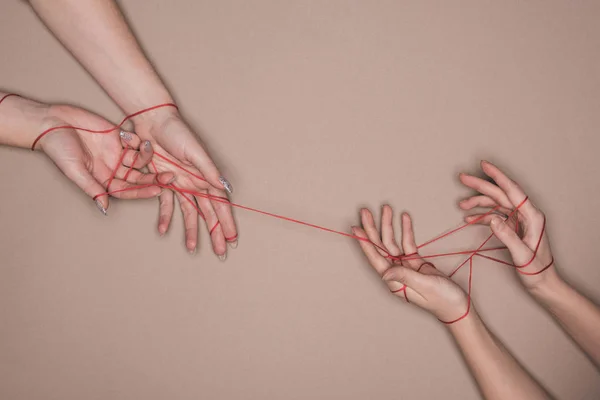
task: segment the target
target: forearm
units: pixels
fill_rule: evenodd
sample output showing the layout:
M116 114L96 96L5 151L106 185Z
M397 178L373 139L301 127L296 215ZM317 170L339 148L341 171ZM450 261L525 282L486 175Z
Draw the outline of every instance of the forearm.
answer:
M531 293L536 300L547 309L550 313L560 324L563 328L592 360L600 367L600 308L560 278L554 271L549 271L553 274L539 287L532 289Z
M171 96L163 83L143 52L115 2L111 0L30 0L32 7L49 29L91 74L120 107L128 114L161 103L173 102Z
M5 98L0 105L0 144L15 147L30 148L34 140L41 133L41 129L46 125L49 107L47 105L17 96L11 96ZM0 100L8 94L0 91Z
M541 386L537 383L508 351L487 329L476 312L472 311L468 317L449 326L449 329L457 343L473 375L486 399L548 399L548 395Z

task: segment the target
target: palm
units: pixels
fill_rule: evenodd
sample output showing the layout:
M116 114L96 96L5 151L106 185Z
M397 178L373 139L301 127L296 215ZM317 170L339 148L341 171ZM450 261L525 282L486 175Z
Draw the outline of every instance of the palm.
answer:
M171 116L157 124L145 120L135 121L136 133L142 137L152 141L156 150L150 166L152 172L173 172L176 176L172 188L183 212L186 235L186 246L191 253L195 252L198 240L198 215L203 218L210 236L214 251L221 259L225 258L227 242L236 242L237 232L230 205L223 201L227 196L220 182L220 174L210 158L186 123L178 116ZM174 195L172 191L165 191L160 197L160 215L158 229L161 235L166 232L170 223L174 209Z
M430 312L443 321L450 321L456 319L469 308L467 296L461 288L431 264L419 256L410 217L405 212L402 216L402 249L405 255L401 257L402 252L396 241L392 221L392 208L386 205L382 211L380 230L376 228L372 213L366 209L361 210L361 216L363 229L354 226L353 231L356 237L369 240L360 240L359 243L369 262L387 283L391 292L408 302L413 303Z
M52 107L48 123L54 128L61 127L50 132L41 139L40 146L46 154L57 166L62 172L90 196L94 197L103 196L97 203L105 213L108 206L108 197L102 195L109 191L118 191L113 196L125 198L144 198L156 196L161 190L156 186L147 186L155 183L160 177L155 175L145 174L135 170L131 170L120 164L124 149L118 132L113 129L114 125L102 118L86 110L77 107L60 105ZM144 157L148 160L152 153L150 147L137 163L136 168L142 167ZM140 153L131 150L131 146L127 146L129 155L137 157ZM139 145L139 139L131 134L131 144ZM106 133L96 133L88 132L84 129L106 131ZM149 187L135 188L140 185ZM166 182L171 177L165 176Z
M44 150L55 155L51 157L61 170L67 174L82 165L91 173L94 178L103 184L108 182L114 170L119 164L119 159L123 150L117 131L106 134L96 134L74 129L64 129L52 133L45 139ZM57 112L65 123L77 127L91 127L95 130L103 130L110 129L114 126L104 119L83 109L67 106L61 106Z
M547 269L553 269L553 259L547 234L545 230L545 215L535 207L520 187L495 166L486 162L482 162L482 169L495 183L471 175L461 174L460 179L464 185L478 192L478 194L461 201L459 204L462 209L469 210L479 207L488 209L508 216L506 232L510 233L509 237L514 237L512 241L516 247L508 246L520 279L526 287L533 288L546 278L548 274L541 274ZM465 221L488 225L497 218L494 213L478 214L467 216Z

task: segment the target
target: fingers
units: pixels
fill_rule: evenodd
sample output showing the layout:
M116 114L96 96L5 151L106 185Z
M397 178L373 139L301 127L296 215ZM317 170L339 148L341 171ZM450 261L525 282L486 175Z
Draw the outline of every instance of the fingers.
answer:
M192 196L177 192L176 196L180 205L183 217L185 229L186 247L188 251L193 255L196 251L198 236L198 214L196 202Z
M209 199L205 197L196 196L197 203L204 216L207 228L209 232L214 253L218 256L221 261L226 260L226 243L222 228L216 213Z
M138 149L140 145L141 141L141 140L138 135L135 134L135 133L123 130L120 130L119 137L120 135L121 145L125 148L127 148Z
M107 192L104 187L99 183L85 167L82 163L76 163L73 167L64 170L65 175L70 179L88 195L92 198L98 196L95 200L97 206L104 215L107 215L107 211L109 204L109 200L107 195L102 195Z
M486 175L493 179L500 188L504 191L514 207L520 204L526 196L520 187L514 182L510 179L501 171L494 165L486 161L482 161L481 164L482 169Z
M174 193L170 190L165 190L159 197L159 215L158 226L157 228L160 235L163 236L167 231L171 222L174 210Z
M121 166L117 173L117 177L130 183L134 183L138 184L155 182L165 185L172 183L175 179L175 174L172 172L162 172L157 175L153 173L144 173L137 170Z
M216 188L225 190L229 193L233 193L233 188L229 182L223 177L210 157L198 141L190 150L185 149L189 159L192 163L202 174L209 183Z
M464 210L470 210L477 207L482 208L497 208L497 210L506 215L510 214L511 209L499 206L496 201L489 197L482 195L470 197L459 202L459 207Z
M383 276L382 279L387 282L398 282L404 285L418 293L424 293L430 288L431 282L428 278L428 276L406 267L400 266L396 266L388 269Z
M152 159L153 153L154 155L153 147L150 141L144 141L140 147L138 151L131 149L125 150L125 154L122 162L124 166L140 169L146 166Z
M534 255L530 248L520 239L516 232L512 229L503 221L499 217L495 216L491 220L491 227L493 232L496 236L508 249L516 265L521 265L529 262Z
M498 167L486 161L482 161L481 164L484 173L494 180L503 191L504 191L514 207L520 206L526 197L526 195L519 185L506 176ZM536 210L530 200L521 206L520 210L526 218L533 218Z
M142 199L156 197L161 193L162 189L158 186L138 187L140 184L133 184L119 179L115 179L111 182L110 189L110 195L122 199ZM153 179L147 184L154 183ZM152 176L148 177L152 179Z
M382 248L384 247L379 235L372 213L367 209L363 208L360 212L361 216L361 220L363 227L368 239L373 243L377 245L375 246L376 250L383 256L389 255L381 249L376 247L378 246Z
M211 201L212 205L217 215L225 240L229 243L232 248L236 248L238 235L232 208L228 203L228 201L225 192L212 187L208 188L208 194L219 199L212 198Z
M389 268L390 264L388 260L383 256L380 253L373 244L368 241L364 240L358 240L360 246L363 252L371 265L377 272L381 276ZM368 239L366 232L362 229L358 227L352 227L352 231L354 235L363 238Z
M417 269L420 265L422 261L418 255L418 249L415 241L415 237L411 219L408 213L402 213L401 217L402 233L402 246L404 253L407 258L403 263L413 269Z
M474 224L483 225L489 226L493 218L501 217L501 218L512 230L516 230L516 224L517 216L513 215L507 220L505 215L500 215L497 213L492 213L488 214L476 214L467 216L464 218L465 222Z
M158 175L152 174L145 174L138 171L128 171L127 181L120 179L114 179L111 184L110 190L110 194L115 197L123 199L139 199L155 197L161 194L163 189L158 185L171 183L175 178L172 173L163 173ZM146 185L154 185L152 186L143 187Z
M472 176L467 174L461 173L459 177L462 183L466 186L477 191L482 194L492 199L496 203L501 206L505 208L512 209L513 205L503 190L499 187L490 182L484 180L480 178Z
M393 213L392 208L388 205L384 205L382 210L381 225L381 231L382 241L385 247L392 256L398 256L402 253L396 241L394 233L393 222Z

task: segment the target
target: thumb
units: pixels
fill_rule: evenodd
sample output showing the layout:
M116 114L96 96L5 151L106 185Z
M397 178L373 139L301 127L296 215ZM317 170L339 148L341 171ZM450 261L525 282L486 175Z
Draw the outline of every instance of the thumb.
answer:
M399 266L389 268L382 277L383 280L388 282L393 281L399 282L412 289L418 293L422 293L428 288L429 284L428 276L427 276L410 268Z
M520 264L528 262L533 255L531 249L521 240L516 232L512 229L499 217L492 217L490 224L491 228L496 237L507 247L515 263Z
M94 200L99 210L105 215L107 215L107 211L109 204L109 199L105 189L82 164L78 164L69 171L65 173L75 184Z

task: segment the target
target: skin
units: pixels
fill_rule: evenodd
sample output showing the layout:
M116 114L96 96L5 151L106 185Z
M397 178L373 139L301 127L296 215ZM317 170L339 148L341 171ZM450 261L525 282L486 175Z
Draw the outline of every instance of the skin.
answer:
M126 166L122 164L110 186L110 190L128 189L133 186L160 182L166 184L174 179L173 173L150 174L139 171L153 158L152 144L142 142L138 136L129 131L125 136L128 140L123 140L117 131L102 135L85 132L69 128L52 131L40 140L36 148L50 158L59 169L84 192L92 198L105 192L108 182L124 148L128 148L126 160L132 161L136 158L135 168L125 177L127 170ZM81 108L65 105L49 105L12 95L0 104L0 144L29 149L37 136L47 128L69 125L89 127L96 129L106 129L115 126L101 117ZM141 189L129 190L114 194L115 198L136 199L156 197L161 193L160 187L148 187ZM101 196L96 202L99 209L105 214L109 206L109 196ZM0 92L0 98L7 94Z
M392 293L403 301L413 304L427 311L442 321L451 321L463 315L467 307L468 300L465 292L444 274L418 256L411 219L407 213L401 215L401 249L396 240L392 221L393 212L390 206L385 205L382 210L380 230L377 229L372 213L366 209L361 210L362 227L353 227L353 233L357 236L368 239L373 242L359 241L360 246L371 265L382 278ZM550 396L527 372L491 332L487 328L472 306L466 317L455 323L446 326L454 338L482 393L488 399L546 399ZM417 253L400 262L393 262L372 243L384 248L393 256Z
M600 308L570 285L559 275L554 263L539 275L517 274L528 293L548 312L596 365L600 368ZM496 214L483 219L479 223L489 225L496 236L508 249L516 265L522 265L528 262L532 257L543 226L545 216L529 199L520 209L516 217L506 221ZM526 196L522 189L493 164L484 161L481 165L483 172L494 180L495 184L467 174L461 174L460 179L463 184L479 193L460 202L459 206L466 211L476 207L492 207L499 206L506 210L516 207ZM548 234L544 232L539 249L532 263L519 271L530 273L544 269L553 259ZM518 218L520 231L515 233L515 222ZM472 215L465 220L470 221L478 215Z
M476 223L489 225L495 235L508 249L515 265L520 266L530 263L525 267L515 270L525 288L538 303L547 310L596 365L600 365L600 308L560 278L554 263L547 233L543 229L545 216L529 199L523 203L526 196L522 189L493 164L483 161L481 167L484 173L492 179L494 183L466 174L460 174L461 183L479 193L458 202L463 211L481 207L489 209L498 207L496 212L484 217L483 213L466 216L465 220L469 222L479 219ZM354 235L368 239L373 243L358 241L369 262L396 296L429 312L442 321L451 321L463 315L467 306L467 294L445 275L416 255L400 262L393 262L372 243L384 248L393 256L416 253L418 249L415 243L411 219L405 212L402 216L402 250L396 242L392 222L392 209L387 205L382 208L380 231L376 226L372 213L365 209L361 210L362 227L353 227ZM549 398L548 394L526 371L487 328L472 305L470 311L465 318L446 326L455 340L483 395L488 399L536 399ZM541 235L540 247L535 251ZM512 211L520 205L517 213Z
M155 105L173 102L173 98L144 54L115 2L110 0L31 0L30 4L39 17L57 38L90 73L127 115ZM177 109L169 107L159 109L133 118L134 130L142 140L149 140L157 153L162 154L170 160L186 166L191 172L204 177L206 182L188 176L169 163L155 156L153 162L158 172L176 172L175 185L180 188L226 198L225 186L221 182L222 175L196 136ZM227 245L226 237L237 238L237 229L233 218L232 209L228 204L189 195L187 200L180 194L165 190L160 197L158 230L161 235L167 233L174 210L174 195L178 200L185 223L186 249L194 254L198 243L198 213L192 204L197 205L206 218L207 231L219 220L220 224L210 235L214 253L222 260L226 259ZM231 247L237 247L237 239L230 241Z

